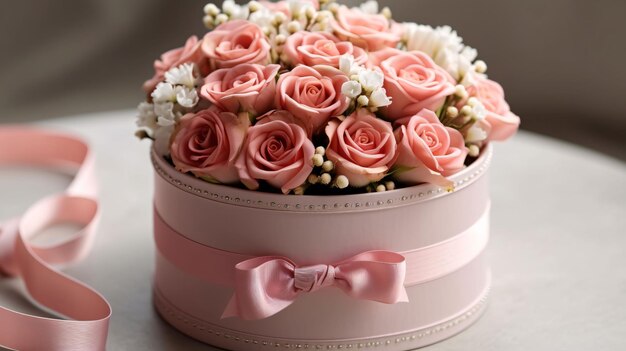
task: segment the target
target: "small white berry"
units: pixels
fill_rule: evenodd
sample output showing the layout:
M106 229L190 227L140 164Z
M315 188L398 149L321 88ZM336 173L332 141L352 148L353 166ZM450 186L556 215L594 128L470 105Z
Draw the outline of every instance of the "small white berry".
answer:
M285 43L287 38L286 37L284 34L279 34L275 36L275 41L277 45L281 45Z
M478 105L479 101L476 97L470 97L467 101L467 105L474 107Z
M316 167L321 167L324 161L323 156L319 154L314 154L312 159L313 165Z
M315 174L310 174L307 179L308 183L313 184L315 184L319 181L319 177Z
M466 88L462 85L461 86L460 84L455 86L455 90L454 95L462 99L465 99L468 95Z
M304 193L304 189L305 191L304 187L300 186L294 189L293 190L294 194L297 195L303 195Z
M392 14L390 9L388 7L384 7L381 11L381 13L385 18L390 19L392 18Z
M316 13L316 12L315 8L308 6L305 10L305 16L310 19L315 17Z
M477 157L478 156L480 151L478 146L474 144L473 144L469 146L469 156L473 157Z
M230 19L229 18L226 14L222 13L221 13L217 15L215 19L215 24L218 25L226 22Z
M321 184L325 185L330 184L330 183L332 179L331 175L328 173L324 173L319 177Z
M301 25L300 22L296 21L291 21L287 26L287 28L288 32L293 33L297 32L301 29Z
M259 2L253 0L248 3L248 8L250 12L255 12L261 9L262 6L261 5Z
M387 181L386 183L385 181L385 186L387 190L394 190L395 188L395 183L392 181Z
M461 108L460 113L461 115L470 116L473 112L473 111L471 107L472 106L466 105Z
M487 67L486 63L482 60L477 60L474 64L474 68L477 73L484 73L487 71Z
M369 101L368 97L364 95L360 95L357 99L357 103L362 106L368 106L369 102Z
M332 18L332 13L328 12L330 11L323 10L317 12L316 21L320 22L324 22L330 20L331 16Z
M446 116L453 118L457 117L459 113L458 109L454 106L448 106L446 110Z
M349 186L349 181L347 177L343 175L339 175L336 179L336 184L339 189L343 189Z
M274 16L274 22L279 25L283 23L287 20L287 16L282 12L277 12Z
M214 4L212 3L208 3L210 4L205 5L203 9L205 14L213 16L217 16L220 12L219 8Z
M376 186L376 192L383 192L387 190L385 186L386 185L380 184Z
M212 29L213 28L215 24L214 17L210 15L205 15L203 18L203 22L206 28Z
M326 151L324 147L322 146L317 146L315 150L315 154L319 154L319 155L323 156L325 155L325 151Z
M326 172L330 172L334 167L333 161L327 160L322 164L322 170Z

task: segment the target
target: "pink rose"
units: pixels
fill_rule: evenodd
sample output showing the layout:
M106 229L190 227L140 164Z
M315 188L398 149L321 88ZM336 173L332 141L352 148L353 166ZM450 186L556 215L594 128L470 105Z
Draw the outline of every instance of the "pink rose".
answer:
M384 48L395 47L401 38L401 27L396 23L391 21L381 14L372 14L366 13L357 8L349 8L343 5L338 8L335 16L335 20L332 21L332 27L336 36L343 40L347 40L358 46L371 51L376 51Z
M205 83L201 88L201 95L215 105L227 111L237 113L242 111L249 112L255 115L263 114L273 108L276 85L276 76L280 67L279 65L271 64L266 66L255 64L243 64L231 68L227 68L216 70L206 77Z
M238 172L234 165L246 135L246 131L250 123L247 116L240 117L230 112L225 112L215 108L211 108L194 113L187 114L181 118L174 135L170 149L172 160L177 170L184 173L190 172L197 176L213 182L228 183L236 183L239 179Z
M388 49L371 54L371 63L379 66L384 75L384 88L393 101L389 106L385 107L380 111L388 118L394 120L415 114L424 109L435 111L444 104L446 97L454 93L456 83L449 73L435 64L427 54L418 51L406 52L395 49Z
M462 134L458 131L452 128L444 126L439 120L435 113L430 110L424 109L414 116L398 121L402 125L394 131L398 142L398 156L395 166L401 168L394 176L399 180L410 184L414 184L426 182L443 186L451 186L453 182L444 178L459 171L464 167L464 161L468 152Z
M338 69L327 66L317 66L311 67L299 65L291 71L281 75L277 83L276 106L280 109L287 110L304 123L309 132L314 132L325 125L329 118L339 115L345 111L349 103L349 98L340 93L344 82L348 81L348 77Z
M366 186L367 184L381 180L387 173L395 161L397 148L391 124L378 118L366 109L359 109L341 121L337 119L331 120L326 127L326 133L329 139L329 144L326 152L327 158L335 163L336 173L347 177L351 186L358 187Z
M195 64L203 75L209 72L208 61L201 49L201 44L196 36L190 36L183 47L170 50L161 55L160 60L156 60L154 63L154 68L155 72L154 76L143 84L143 90L148 94L153 91L158 83L164 80L164 75L168 70L181 64L190 62Z
M212 31L206 34L202 42L202 49L205 54L210 60L213 68L228 68L247 63L250 64L259 64L266 65L269 61L269 57L270 45L260 27L253 23L245 20L234 20L221 24Z
M300 31L289 36L284 46L284 53L291 65L295 66L299 64L303 64L308 66L319 65L326 65L339 68L339 60L342 55L351 55L355 58L355 62L359 64L364 64L368 59L367 54L362 48L354 47L353 44L347 41L341 41L332 34L323 32L314 32Z
M509 106L505 100L503 88L497 82L490 80L485 77L477 75L475 83L467 88L469 96L474 96L482 102L487 111L485 119L485 123L489 126L488 140L502 141L507 139L516 133L520 123L520 118L510 111Z
M256 190L259 186L258 180L264 180L274 187L279 188L285 194L304 183L313 169L312 159L315 151L314 143L308 138L306 129L289 112L280 110L270 112L260 118L256 125L250 127L245 144L236 165L241 180L249 189Z

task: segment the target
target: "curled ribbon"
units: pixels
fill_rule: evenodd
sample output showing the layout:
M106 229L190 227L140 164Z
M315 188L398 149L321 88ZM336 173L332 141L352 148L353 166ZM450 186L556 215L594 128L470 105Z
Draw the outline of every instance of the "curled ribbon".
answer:
M257 257L240 262L235 267L235 291L221 318L237 316L246 320L262 319L274 315L292 304L301 293L313 292L325 287L336 286L350 297L392 304L400 302L409 302L404 285L406 270L405 256L394 252L378 250L365 252L354 256L335 265L318 265L299 267L288 258L276 256Z
M92 156L87 145L82 141L67 135L20 127L1 127L0 132L0 164L58 167L74 166L79 169L68 189L61 194L50 196L38 201L19 218L0 223L0 273L22 279L29 294L36 302L66 319L45 318L17 312L0 306L0 345L18 350L104 350L111 311L110 305L100 294L86 285L54 269L51 265L68 264L81 259L87 254L92 244L99 215ZM31 238L42 230L60 223L75 223L83 228L66 240L51 246L40 247L31 243Z

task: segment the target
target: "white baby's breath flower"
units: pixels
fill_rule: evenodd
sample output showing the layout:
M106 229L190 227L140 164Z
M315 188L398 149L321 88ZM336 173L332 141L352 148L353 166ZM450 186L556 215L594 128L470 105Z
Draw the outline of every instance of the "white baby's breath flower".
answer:
M174 130L174 124L169 125L161 127L157 129L154 135L154 144L155 150L159 156L161 156L169 154L169 149L171 136Z
M476 49L469 46L464 46L460 53L460 55L468 60L468 61L473 62L477 57L477 51Z
M485 119L487 112L487 111L483 104L480 100L476 100L476 103L473 105L472 110L472 114L475 119L480 120Z
M271 11L265 7L261 7L256 11L249 15L249 21L256 24L261 28L267 28L267 31L272 31L273 29L274 35L276 31L273 25L274 17L275 19L275 14Z
M238 5L232 0L224 0L222 5L222 9L223 13L229 16L231 20L236 19L247 19L249 15L249 7L246 5Z
M370 0L360 5L360 10L365 13L368 14L378 14L379 12L379 6L377 1L373 0Z
M165 81L173 85L183 85L190 88L194 88L196 81L194 74L195 65L192 63L185 63L172 68L165 73Z
M192 108L198 103L199 99L197 92L195 88L191 88L184 86L177 86L177 92L176 99L179 105L188 108Z
M306 18L307 12L311 13L316 11L312 3L308 1L296 0L288 0L289 12L291 15L292 19Z
M154 111L154 105L150 103L146 102L141 102L137 108L138 113L137 117L136 124L139 128L144 128L150 131L154 132L158 128L157 121L157 117Z
M413 23L404 23L405 32L404 37L408 50L418 50L424 52L433 58L435 58L438 52L444 49L448 49L453 52L460 53L463 48L462 40L452 28L448 26L436 27L436 28L426 25L421 25Z
M487 138L487 132L480 128L475 122L468 130L465 137L465 142L468 143L477 143L483 141Z
M391 100L386 94L386 90L383 88L378 88L371 93L369 99L369 105L376 108L381 107L387 106L391 104Z
M170 102L176 101L176 92L175 87L171 83L165 82L159 82L151 95L152 98L155 103Z
M466 73L472 69L472 62L476 57L476 50L470 47L463 45L463 41L451 27L447 26L443 26L434 28L426 25L420 25L413 23L404 23L404 33L403 40L405 41L407 50L418 50L426 53L440 66L450 73L457 81L462 79Z
M371 92L382 87L384 78L382 72L375 70L366 69L359 72L358 75L359 81L366 92Z
M160 103L154 103L154 111L157 118L157 122L159 126L167 126L171 125L175 123L175 118L176 116L173 110L174 108L174 103L170 102L164 102Z
M341 89L342 94L350 98L355 98L360 95L362 91L362 87L360 83L356 81L351 80L346 82L342 85L342 91Z
M346 55L342 55L339 59L339 69L345 74L349 76L353 74L353 66L355 65L355 61L353 55L347 54Z

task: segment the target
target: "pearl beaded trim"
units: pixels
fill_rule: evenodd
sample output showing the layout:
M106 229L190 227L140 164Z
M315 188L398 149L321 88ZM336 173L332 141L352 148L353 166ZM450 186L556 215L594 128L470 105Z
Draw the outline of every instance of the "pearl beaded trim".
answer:
M158 311L164 319L175 326L182 324L190 327L201 333L206 334L212 338L216 337L226 339L230 342L238 342L276 349L309 349L316 350L327 349L356 349L365 350L394 344L407 343L407 347L421 347L443 339L435 339L437 334L455 329L451 335L467 327L469 322L474 321L483 311L488 298L489 288L487 288L477 303L459 315L449 320L430 327L384 337L358 340L349 340L337 343L329 342L307 342L291 341L287 339L279 341L261 338L230 330L195 318L179 310L164 298L155 287L154 292L154 303Z
M370 193L354 195L325 196L291 195L272 194L241 189L223 185L212 184L179 172L161 158L153 151L150 156L155 172L169 183L186 192L214 201L240 206L286 211L303 212L333 212L360 211L394 207L428 200L449 194L444 188L430 184L426 184L378 193ZM492 156L491 145L482 156L464 170L450 177L454 182L455 192L470 185L476 180L488 169Z

